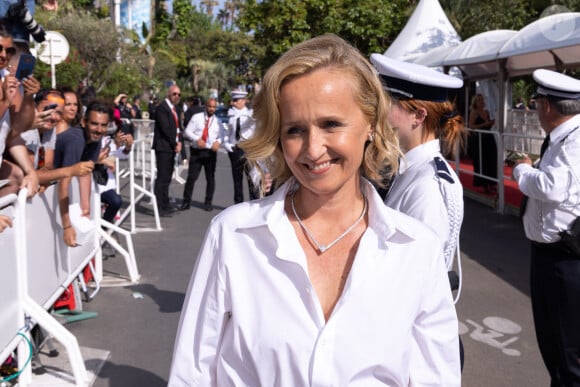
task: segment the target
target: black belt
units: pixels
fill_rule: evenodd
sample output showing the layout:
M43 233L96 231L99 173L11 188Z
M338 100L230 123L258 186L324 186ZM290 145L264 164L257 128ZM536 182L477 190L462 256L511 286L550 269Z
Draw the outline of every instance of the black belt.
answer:
M567 254L574 255L572 251L570 249L564 242L560 241L558 241L550 243L545 243L533 241L531 241L532 246L542 249L556 250Z

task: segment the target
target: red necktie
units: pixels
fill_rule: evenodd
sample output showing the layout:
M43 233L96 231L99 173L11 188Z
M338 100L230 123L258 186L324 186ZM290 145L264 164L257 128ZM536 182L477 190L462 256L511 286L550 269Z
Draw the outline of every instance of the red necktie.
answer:
M202 140L205 142L207 142L209 135L208 131L209 129L209 125L210 117L208 116L206 120L202 135Z
M45 150L42 144L38 149L38 154L37 169L40 169L44 167L45 165Z
M179 122L177 114L174 106L172 106L172 110L173 116L175 122L176 128L176 142L179 142L180 140L180 135Z
M177 128L179 128L179 124L178 117L176 112L175 107L172 107L172 111L176 127Z

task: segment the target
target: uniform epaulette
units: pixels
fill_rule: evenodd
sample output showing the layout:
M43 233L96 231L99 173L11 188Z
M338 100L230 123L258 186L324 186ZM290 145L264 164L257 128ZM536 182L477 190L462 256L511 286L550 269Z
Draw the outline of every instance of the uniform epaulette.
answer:
M437 155L434 159L435 164L437 172L437 176L445 180L451 184L454 184L454 180L450 173L450 172L446 164L443 159L438 156Z

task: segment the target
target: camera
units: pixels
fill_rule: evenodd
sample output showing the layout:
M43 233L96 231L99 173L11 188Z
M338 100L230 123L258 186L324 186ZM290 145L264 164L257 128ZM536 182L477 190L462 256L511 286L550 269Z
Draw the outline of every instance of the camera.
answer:
M25 0L22 0L18 3L12 4L9 8L7 13L7 17L14 23L16 21L20 21L25 27L33 37L35 41L39 43L44 42L46 38L46 34L42 26L38 24L30 13L25 4Z

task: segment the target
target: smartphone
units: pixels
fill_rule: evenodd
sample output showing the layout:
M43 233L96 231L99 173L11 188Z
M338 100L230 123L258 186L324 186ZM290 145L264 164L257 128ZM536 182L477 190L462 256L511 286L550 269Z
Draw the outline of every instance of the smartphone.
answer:
M29 54L21 54L16 71L15 76L19 81L21 81L28 76L32 74L35 66L35 61L36 61L35 57Z
M50 109L54 109L59 105L55 103L54 104L50 104L44 107L43 111L52 110Z

